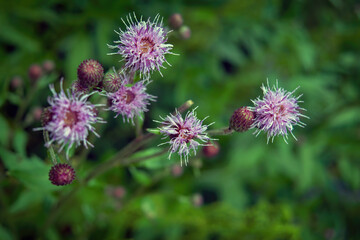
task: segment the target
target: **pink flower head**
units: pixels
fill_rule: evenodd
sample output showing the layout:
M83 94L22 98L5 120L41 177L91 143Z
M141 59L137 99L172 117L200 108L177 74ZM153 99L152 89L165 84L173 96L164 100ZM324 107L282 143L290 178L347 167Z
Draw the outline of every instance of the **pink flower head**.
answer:
M134 124L133 120L135 116L141 116L141 113L148 111L147 106L150 105L150 101L155 101L155 96L146 93L146 85L150 82L147 80L143 80L139 81L134 84L129 84L130 80L128 75L123 74L121 78L123 78L122 83L119 89L113 93L109 92L105 93L109 100L110 106L107 110L113 110L116 114L115 119L120 113L123 117L123 121L127 118L128 123L130 120Z
M66 155L68 159L69 150L74 144L77 146L81 145L81 141L87 149L87 145L93 146L87 139L89 131L94 133L98 138L99 136L92 125L97 122L105 123L98 115L95 107L103 105L100 104L94 105L87 101L88 95L83 95L79 93L70 93L69 89L66 94L63 89L63 79L60 84L61 89L60 93L56 93L54 85L50 85L50 89L54 96L48 98L49 105L47 121L44 122L43 127L34 130L44 130L49 132L50 140L45 146L49 147L54 141L61 145L59 152L68 144Z
M109 54L111 55L116 54L120 54L125 61L124 70L128 69L132 72L140 70L140 74L148 75L157 69L161 75L160 69L161 67L165 68L162 63L166 62L170 67L170 65L165 58L165 54L174 54L170 51L174 45L166 44L167 38L167 33L162 26L162 20L158 23L160 19L159 15L156 16L153 22L150 21L150 17L147 21L142 20L142 16L139 22L134 13L134 20L130 14L127 18L128 24L123 21L126 27L125 31L116 32L119 36L119 40L113 42L117 45L107 45L112 49L117 49L117 52Z
M175 115L169 114L165 119L161 118L163 122L158 122L162 124L162 125L159 129L161 133L165 135L165 139L168 135L171 140L162 144L170 143L170 150L169 159L170 159L172 153L178 152L182 166L182 160L184 159L186 166L188 162L188 158L192 149L196 155L196 151L199 146L205 146L210 139L210 138L205 131L206 131L209 125L203 125L204 120L200 120L196 117L195 108L193 111L189 111L183 119L181 115L176 109Z
M267 132L267 142L271 137L273 142L274 137L278 135L282 135L286 143L288 136L288 131L296 139L292 132L294 126L299 125L297 126L303 127L306 125L300 121L300 117L308 117L304 115L299 112L300 110L307 111L304 109L299 107L298 103L303 101L298 100L302 95L295 97L293 95L297 88L291 92L287 92L287 91L283 89L278 87L278 83L271 89L268 82L267 87L262 85L261 90L262 88L264 96L263 99L257 98L256 100L252 101L255 106L251 108L255 115L254 121L251 128L256 128L254 134L258 135L262 131Z

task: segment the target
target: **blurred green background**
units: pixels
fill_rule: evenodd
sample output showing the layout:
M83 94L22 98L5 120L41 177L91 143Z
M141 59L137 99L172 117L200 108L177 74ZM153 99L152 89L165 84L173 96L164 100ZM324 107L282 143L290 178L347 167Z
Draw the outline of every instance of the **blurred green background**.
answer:
M360 239L360 38L360 3L356 1L326 0L308 0L238 1L234 0L138 1L62 1L58 0L36 1L0 1L0 106L1 110L0 121L0 239L247 239ZM71 161L77 172L78 181L69 186L57 187L50 184L48 178L51 162L47 156L41 132L34 132L32 128L39 127L39 108L47 106L48 84L53 81L58 88L60 77L64 77L66 87L75 79L77 66L87 58L97 59L108 69L113 66L120 66L120 56L107 56L111 50L106 47L119 37L113 31L125 27L120 19L133 12L146 18L161 14L167 27L169 17L174 13L182 14L185 25L191 29L191 38L183 39L179 31L169 33L169 40L178 56L167 55L168 62L173 66L152 75L149 93L159 97L146 115L144 128L157 126L152 120L164 116L189 99L194 100L200 119L209 116L205 123L215 122L211 129L227 126L232 112L242 106L251 105L251 100L262 94L260 87L268 79L273 84L278 79L279 85L290 91L299 86L298 94L303 94L301 106L307 109L304 129L295 126L294 133L299 140L290 139L288 145L279 137L267 145L265 134L254 138L252 131L219 137L220 153L209 159L200 150L189 166L181 169L172 165L180 163L175 156L169 161L166 154L130 167L117 167L94 179L70 197L56 217L52 214L64 196L75 189L87 173L109 158L135 137L134 126L113 118L113 113L101 113L109 123L100 128L101 140L90 137L96 148L86 153L80 147ZM40 64L47 60L55 62L55 70L43 74L34 87L28 76L29 65ZM148 153L156 151L159 139L149 145Z

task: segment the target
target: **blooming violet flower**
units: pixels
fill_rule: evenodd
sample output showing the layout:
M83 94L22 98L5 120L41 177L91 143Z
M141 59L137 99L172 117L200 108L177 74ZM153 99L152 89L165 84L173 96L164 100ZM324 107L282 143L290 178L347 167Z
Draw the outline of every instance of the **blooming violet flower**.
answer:
M283 89L278 87L278 83L271 89L268 82L266 86L262 85L261 90L262 88L264 96L263 99L257 98L256 100L252 100L255 106L250 108L254 112L255 116L254 121L251 127L256 129L254 133L256 136L263 131L267 133L267 143L271 137L273 142L274 137L278 135L282 135L285 142L287 142L288 132L296 139L292 132L294 126L304 127L306 125L300 121L300 117L308 117L304 115L299 112L300 110L307 111L303 108L300 108L298 104L299 102L303 102L298 100L302 95L295 97L293 95L297 88L291 92L289 92Z
M207 125L203 125L203 121L207 118L200 120L196 117L195 108L192 112L189 111L183 119L181 115L176 109L175 115L169 114L165 119L161 118L163 122L158 122L162 124L162 126L158 128L165 137L169 136L170 140L162 144L166 144L168 143L171 145L169 151L170 151L169 158L170 159L172 153L178 152L182 166L183 158L186 166L192 149L195 156L198 146L205 146L211 138L205 132L211 124Z
M128 24L123 21L126 26L126 31L115 32L119 35L120 40L113 42L117 45L107 45L112 49L119 49L114 53L110 53L110 55L119 54L122 56L125 62L124 70L130 70L131 72L140 71L139 73L147 76L156 69L161 73L160 70L161 67L166 68L162 65L165 61L170 67L171 65L165 60L165 54L174 54L170 51L174 45L170 44L166 44L167 38L167 33L162 26L162 20L158 23L160 19L159 15L156 16L153 22L150 21L150 17L147 21L142 20L142 16L139 22L134 13L134 21L130 14L127 18Z
M130 120L134 124L133 120L135 116L140 116L144 112L148 112L147 105L150 105L150 101L155 101L156 96L151 95L146 93L146 85L150 82L147 80L143 80L139 81L134 84L129 84L130 80L128 75L123 74L122 77L123 78L121 87L115 92L113 93L110 92L106 93L110 104L110 107L106 110L111 110L116 113L116 117L121 114L123 116L123 120L127 119L128 123Z
M94 133L98 138L99 136L92 125L97 122L105 123L102 118L97 116L97 111L95 107L104 106L101 104L94 105L87 101L89 94L71 93L68 89L66 94L63 89L63 79L60 84L61 89L60 93L56 93L54 85L50 85L50 89L54 96L47 99L50 105L48 109L47 119L44 123L43 127L34 129L35 130L44 130L48 132L51 140L44 145L48 148L54 141L61 145L59 152L68 144L66 155L68 157L70 148L75 144L77 146L81 145L81 141L87 149L87 145L93 146L87 139L89 131Z

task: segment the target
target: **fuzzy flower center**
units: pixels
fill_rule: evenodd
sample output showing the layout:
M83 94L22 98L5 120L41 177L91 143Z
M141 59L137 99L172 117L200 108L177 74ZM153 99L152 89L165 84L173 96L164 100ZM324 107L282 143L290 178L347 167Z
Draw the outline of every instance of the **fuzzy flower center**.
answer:
M153 47L155 46L154 42L147 37L140 39L140 50L142 54L148 53L152 51Z
M177 130L176 128L177 134L172 134L169 136L171 140L172 139L179 138L184 139L187 144L192 138L193 140L194 136L192 134L188 134L190 133L190 129L186 127L184 128L180 127L182 126L177 126Z
M77 123L79 119L78 118L78 113L74 111L70 110L68 110L65 115L64 123L66 127L70 127L71 128Z
M273 114L274 118L274 119L279 120L279 119L284 117L286 114L286 107L283 105L281 105L277 107L275 106L274 110L273 108L274 116Z
M128 104L132 102L135 98L135 94L131 91L130 90L126 90L126 93L122 96L122 100L126 102L126 104Z

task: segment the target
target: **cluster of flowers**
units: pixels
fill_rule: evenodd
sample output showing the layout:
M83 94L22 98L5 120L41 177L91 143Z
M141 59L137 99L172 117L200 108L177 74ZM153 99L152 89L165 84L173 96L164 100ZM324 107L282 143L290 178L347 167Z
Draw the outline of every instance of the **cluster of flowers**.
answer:
M93 146L87 139L90 131L99 137L94 128L94 123L106 123L103 119L99 117L97 107L104 106L100 104L93 104L88 100L92 94L100 92L100 94L107 97L109 106L106 110L115 112L115 117L122 116L124 121L134 123L134 117L141 117L142 113L147 111L151 101L155 101L156 97L146 92L147 85L151 82L150 77L155 70L159 72L165 63L169 64L165 58L165 54L172 54L172 45L167 43L167 32L163 26L162 21L158 15L151 21L142 19L138 20L135 15L129 15L124 23L126 28L117 32L119 40L108 46L116 51L110 54L120 55L124 63L120 71L114 67L104 74L103 66L97 61L92 59L86 60L78 66L78 78L72 85L71 89L64 91L62 81L60 85L60 93L56 92L54 86L50 86L53 96L48 99L50 106L43 111L42 122L42 127L37 129L49 132L49 140L44 144L48 147L55 143L60 146L59 151L67 147L66 158L68 159L70 149L74 144L76 148L81 145L88 146ZM304 125L299 118L303 115L298 111L303 109L298 106L298 97L294 97L292 92L288 92L276 86L272 89L268 86L263 86L264 98L253 101L254 107L243 107L236 110L231 118L228 130L242 132L254 127L256 135L262 131L267 132L269 139L281 134L286 140L289 131L292 135L293 125ZM192 151L195 155L199 146L205 146L212 140L206 132L209 126L197 118L195 108L183 117L178 110L156 122L160 123L159 132L169 139L165 144L170 144L169 159L173 153L178 153L182 162L187 163ZM50 172L50 181L56 185L65 185L71 183L74 179L75 173L69 164L55 164ZM138 75L140 80L134 81Z

